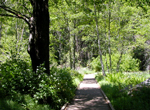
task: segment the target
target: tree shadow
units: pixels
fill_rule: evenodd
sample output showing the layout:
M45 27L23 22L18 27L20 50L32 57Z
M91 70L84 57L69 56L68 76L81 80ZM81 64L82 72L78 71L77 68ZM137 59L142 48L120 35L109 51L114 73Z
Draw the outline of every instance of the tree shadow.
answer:
M82 110L110 110L109 106L100 89L98 86L94 86L97 85L96 80L95 82L95 78L85 78L82 83L83 84L79 84L81 85L85 85L83 86L84 87L80 86L80 88L78 88L76 92L76 96L75 96L73 101L69 104L69 109L66 110L72 110L70 109L75 110L73 109Z

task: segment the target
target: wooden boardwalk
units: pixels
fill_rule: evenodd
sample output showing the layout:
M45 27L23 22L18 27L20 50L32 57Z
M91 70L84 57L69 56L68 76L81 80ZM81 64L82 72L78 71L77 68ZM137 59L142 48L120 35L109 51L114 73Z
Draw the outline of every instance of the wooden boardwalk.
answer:
M103 92L100 87L97 83L95 79L94 74L87 74L89 75L85 75L84 79L80 84L76 92L76 96L75 97L71 104L68 105L65 110L114 110L109 101Z

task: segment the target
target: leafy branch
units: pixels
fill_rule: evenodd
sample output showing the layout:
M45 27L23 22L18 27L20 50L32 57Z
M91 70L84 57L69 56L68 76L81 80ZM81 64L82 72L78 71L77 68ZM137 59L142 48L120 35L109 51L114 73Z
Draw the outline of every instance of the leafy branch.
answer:
M29 24L29 19L31 18L25 15L20 12L10 8L9 7L0 5L0 8L6 11L7 12L8 12L12 14L0 14L0 16L2 16L13 17L22 19Z

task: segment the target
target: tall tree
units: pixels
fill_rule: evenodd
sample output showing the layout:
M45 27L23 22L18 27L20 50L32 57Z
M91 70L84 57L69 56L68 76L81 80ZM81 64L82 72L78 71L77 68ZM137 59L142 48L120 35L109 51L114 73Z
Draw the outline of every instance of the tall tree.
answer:
M111 65L112 67L111 60L111 41L110 43L111 39L110 33L111 35L110 31L111 33L110 29L111 17L111 9L110 11L111 5L111 1L109 0L108 3L108 11L109 9L108 14L108 40L109 38L108 43L109 41L108 45L109 57L110 71L111 72L112 72L112 68Z
M96 26L96 30L97 34L98 42L99 51L100 59L102 70L103 75L106 76L104 68L104 66L102 58L102 53L100 39L99 35L98 22L97 13L95 0L94 1L94 8L95 18Z
M11 4L6 2L8 1L1 1L0 5L0 9L4 11L0 15L1 16L13 17L18 18L23 20L28 24L29 28L29 33L30 31L29 39L28 52L32 61L32 67L34 72L36 72L37 66L39 66L44 63L44 68L45 66L46 70L45 72L49 74L49 13L48 4L48 0L22 0L17 2L19 3L17 4L21 6L20 7L18 6L19 10L15 7L8 6ZM30 3L32 7L32 11L27 7L28 3ZM25 9L26 13L22 13L24 12ZM22 10L19 9L23 9L24 10Z
M0 21L0 44L1 46L1 42L2 32L2 21Z

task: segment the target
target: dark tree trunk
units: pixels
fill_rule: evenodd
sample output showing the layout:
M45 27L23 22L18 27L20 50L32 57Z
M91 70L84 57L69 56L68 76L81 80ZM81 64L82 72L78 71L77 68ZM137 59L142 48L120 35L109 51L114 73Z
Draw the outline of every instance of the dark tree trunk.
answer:
M45 66L46 70L45 72L49 74L49 19L48 4L48 0L30 0L33 7L33 15L30 19L29 25L30 33L29 39L28 52L30 55L32 62L32 67L34 72L36 72L37 66L39 66L44 63L44 68Z
M73 69L75 69L75 58L76 60L75 56L76 46L76 38L75 40L76 36L74 32L73 39ZM76 20L74 20L74 29L76 29Z
M1 35L2 29L2 22L0 22L0 44L1 46L1 41L2 33Z

